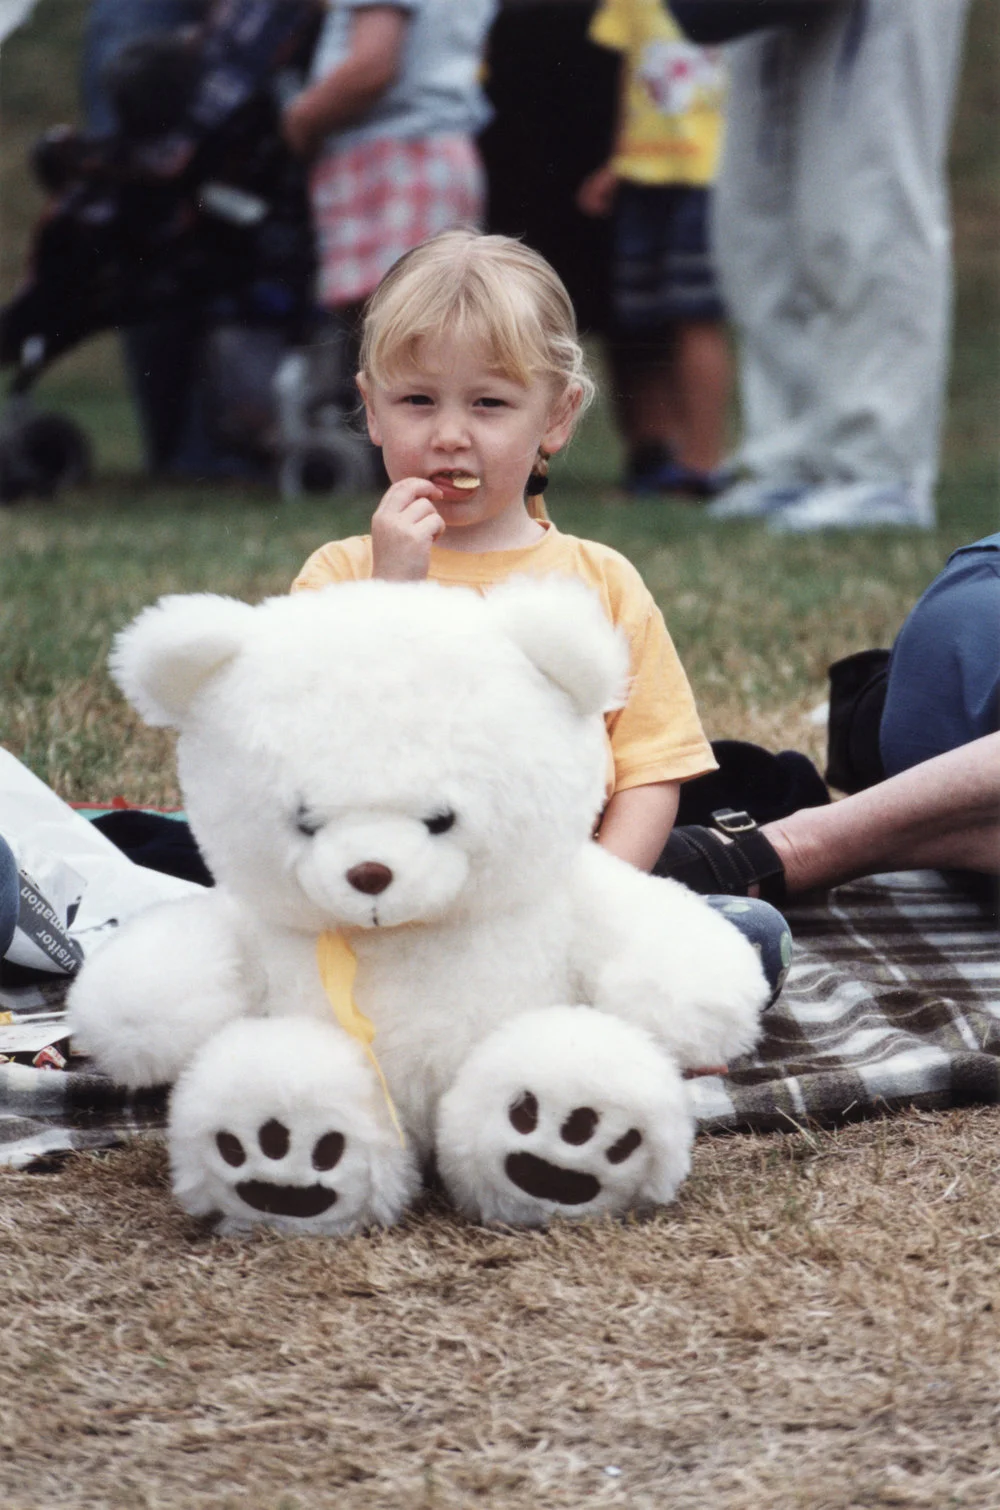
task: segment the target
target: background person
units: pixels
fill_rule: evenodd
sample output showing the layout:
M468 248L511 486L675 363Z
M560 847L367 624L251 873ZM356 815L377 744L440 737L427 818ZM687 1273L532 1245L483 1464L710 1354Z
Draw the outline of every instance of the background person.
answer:
M495 115L478 141L487 171L488 193L486 229L520 238L540 252L555 269L571 297L581 329L606 333L608 320L610 245L610 219L585 215L575 202L575 190L585 176L606 158L613 128L618 68L617 56L587 38L596 0L502 0L490 31L484 84Z
M677 492L703 498L715 490L711 474L721 460L731 367L707 233L711 190L719 159L722 125L723 72L718 54L694 46L685 40L661 0L602 0L591 24L590 39L621 54L615 140L611 158L583 181L577 195L578 206L591 216L613 215L610 355L616 409L627 451L625 486L633 492Z
M320 264L318 295L322 307L337 314L349 329L356 324L362 304L394 262L406 251L441 230L482 221L486 185L475 139L491 113L479 81L486 38L496 7L495 0L404 0L340 0L328 14L314 54L310 84L287 108L284 119L285 138L296 153L312 158L311 193Z
M772 529L799 532L833 526L932 526L951 316L951 241L945 159L968 0L672 0L680 23L699 41L738 37L726 51L730 77L726 142L716 197L715 246L726 305L738 330L744 434L733 470L745 477L708 509L717 518L768 516Z
M195 317L174 313L167 317L153 318L124 331L121 340L126 375L140 426L146 470L152 475L202 475L216 471L216 454L208 434L204 403L193 397L201 356L201 331ZM95 136L111 137L120 127L106 81L108 68L127 45L143 38L171 33L202 21L210 0L91 0L84 27L80 86L86 131Z

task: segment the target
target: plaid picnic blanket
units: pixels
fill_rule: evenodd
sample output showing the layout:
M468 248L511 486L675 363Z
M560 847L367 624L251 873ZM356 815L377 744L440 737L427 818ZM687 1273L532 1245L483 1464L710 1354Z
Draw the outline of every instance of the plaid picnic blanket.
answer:
M782 996L766 1017L766 1033L754 1053L731 1064L728 1075L699 1078L690 1083L700 1128L708 1131L775 1130L810 1122L831 1125L908 1106L931 1108L1000 1101L1000 934L995 913L982 897L938 872L889 873L833 889L821 903L788 910L796 948Z
M995 914L977 897L934 871L882 875L833 890L823 902L789 910L797 950L781 997L766 1019L766 1032L755 1053L732 1064L726 1076L702 1076L689 1082L700 1127L704 1131L785 1130L809 1122L828 1125L908 1106L938 1108L971 1103L1000 1103L1000 937ZM17 1064L0 1064L0 1165L41 1169L69 1150L104 1148L165 1123L165 1092L129 1094L72 1058L68 1070L36 1069ZM50 1030L54 1042L66 1037L59 985L25 992L16 1005L17 1016Z

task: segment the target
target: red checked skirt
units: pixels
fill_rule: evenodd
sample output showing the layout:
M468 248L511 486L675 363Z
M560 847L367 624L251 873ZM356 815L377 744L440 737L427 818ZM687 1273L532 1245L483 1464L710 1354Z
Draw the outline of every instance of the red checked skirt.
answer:
M372 292L387 270L402 254L430 236L447 229L481 222L485 200L485 177L475 143L463 133L412 140L377 140L319 158L311 175L310 186L320 265L318 299L324 307L333 308L362 300Z

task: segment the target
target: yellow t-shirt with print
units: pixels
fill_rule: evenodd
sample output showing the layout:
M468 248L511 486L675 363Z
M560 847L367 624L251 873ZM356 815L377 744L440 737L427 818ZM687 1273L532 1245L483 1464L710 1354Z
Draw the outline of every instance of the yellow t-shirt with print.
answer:
M564 534L546 521L543 535L530 546L512 550L478 553L431 548L429 578L443 584L469 587L482 593L512 575L566 575L582 580L597 593L609 620L624 631L630 650L630 685L626 706L605 715L609 747L607 796L618 790L664 781L683 781L717 768L699 719L691 689L659 609L637 571L627 559L603 544ZM373 570L370 535L329 542L312 554L293 583L292 591L318 589L341 581L370 579Z
M588 31L593 42L622 53L625 72L623 113L617 146L611 165L620 178L643 185L682 184L704 186L715 181L722 139L724 76L718 51L687 42L661 0L602 0Z

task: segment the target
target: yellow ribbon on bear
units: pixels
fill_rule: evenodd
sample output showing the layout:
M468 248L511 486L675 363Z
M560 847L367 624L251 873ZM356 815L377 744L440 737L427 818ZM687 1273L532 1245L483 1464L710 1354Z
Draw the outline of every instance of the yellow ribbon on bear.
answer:
M344 1030L361 1044L378 1077L391 1119L399 1137L401 1146L405 1146L405 1139L385 1077L372 1047L376 1029L371 1021L359 1011L354 998L353 989L357 968L356 956L341 932L334 930L325 930L319 937L317 943L317 962L323 987L338 1022Z

